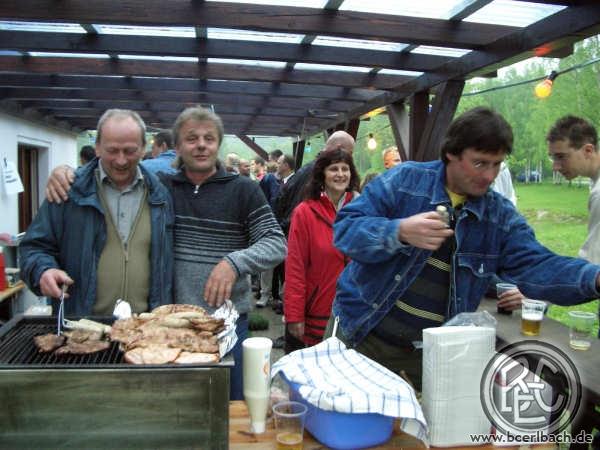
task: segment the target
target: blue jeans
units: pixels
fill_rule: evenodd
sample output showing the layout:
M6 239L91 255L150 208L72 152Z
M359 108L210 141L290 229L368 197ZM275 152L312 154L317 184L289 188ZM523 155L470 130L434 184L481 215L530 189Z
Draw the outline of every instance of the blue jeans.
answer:
M243 400L243 360L242 343L248 336L248 314L241 314L237 320L236 331L238 339L232 351L235 363L234 367L230 370L230 400Z

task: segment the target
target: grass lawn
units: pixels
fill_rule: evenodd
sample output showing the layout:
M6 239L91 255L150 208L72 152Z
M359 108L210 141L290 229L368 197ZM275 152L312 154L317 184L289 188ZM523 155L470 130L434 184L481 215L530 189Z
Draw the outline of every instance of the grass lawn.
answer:
M589 191L587 186L570 186L566 183L555 185L549 183L535 184L526 184L516 183L515 188L518 199L517 206L534 230L539 241L553 251L559 254L571 256L577 256L578 251L587 236L587 206ZM550 307L548 316L566 324L569 310L583 310L598 313L598 299L588 303L571 307L562 307L554 305ZM598 320L596 320L596 330L598 327Z

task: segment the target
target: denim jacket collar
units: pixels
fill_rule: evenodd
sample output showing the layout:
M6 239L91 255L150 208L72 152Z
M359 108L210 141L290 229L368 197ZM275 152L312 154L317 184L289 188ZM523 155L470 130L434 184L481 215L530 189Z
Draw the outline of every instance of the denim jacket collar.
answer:
M441 204L449 204L450 200L446 190L446 164L440 160L437 164L436 170L438 174L435 181L431 203L434 207ZM490 191L489 188L485 195L480 197L468 197L463 209L473 214L479 221L482 219L486 204L486 199Z

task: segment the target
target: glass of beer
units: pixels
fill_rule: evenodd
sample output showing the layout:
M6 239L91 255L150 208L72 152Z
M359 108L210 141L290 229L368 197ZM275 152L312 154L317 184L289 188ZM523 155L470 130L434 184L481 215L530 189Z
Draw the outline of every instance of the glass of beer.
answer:
M594 323L597 317L595 313L580 311L569 311L568 315L569 317L569 341L570 347L576 350L587 350L590 348L592 340L592 334L594 327Z
M528 336L535 336L539 335L541 325L546 307L546 303L542 301L527 299L522 299L522 307L521 334Z
M307 411L307 407L301 403L293 401L283 401L273 406L273 410L276 430L277 450L303 450L303 442L304 424Z

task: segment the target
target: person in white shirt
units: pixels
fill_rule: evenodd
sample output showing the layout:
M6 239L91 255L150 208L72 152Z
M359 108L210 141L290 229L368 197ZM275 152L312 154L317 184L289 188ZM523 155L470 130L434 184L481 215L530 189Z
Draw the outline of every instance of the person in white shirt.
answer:
M591 182L590 186L591 190L588 205L589 216L587 237L579 252L579 257L600 265L600 184L598 180L600 176L600 153L598 149L597 131L591 123L580 117L569 115L558 119L548 133L546 139L548 143L548 153L553 162L553 170L559 171L568 181L578 176L589 177ZM600 329L597 335L600 339Z

